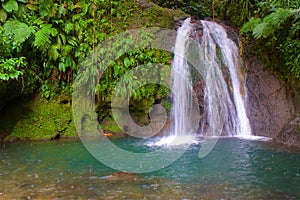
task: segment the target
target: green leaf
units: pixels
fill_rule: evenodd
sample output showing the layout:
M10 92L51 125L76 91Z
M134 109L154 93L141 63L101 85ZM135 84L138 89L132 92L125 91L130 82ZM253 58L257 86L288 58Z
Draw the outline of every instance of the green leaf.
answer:
M129 67L131 63L128 57L125 57L124 62L125 67L129 68L127 67Z
M26 7L30 10L34 11L38 10L38 6L31 4L27 4Z
M75 7L77 8L81 8L83 13L86 14L88 10L90 4L86 3L83 1L78 1L80 2L76 3Z
M279 26L283 23L291 16L292 12L291 10L287 9L277 9L276 11L270 14L263 19L263 21L269 23L273 26L277 28L279 28Z
M64 24L63 29L68 35L71 31L72 31L74 27L73 23L69 22L68 22Z
M4 9L0 9L0 22L4 23L5 22L7 18L7 14L5 10Z
M8 1L3 3L2 5L5 10L10 13L10 12L14 11L18 11L18 4L16 0L8 0Z
M256 26L260 23L261 23L262 20L260 18L256 18L252 17L248 22L243 25L240 31L242 33L253 32L255 27Z
M9 19L4 25L4 32L7 36L12 38L12 40L18 44L20 44L27 40L35 31L34 27L28 26L28 25L24 23L14 19Z
M69 44L73 46L77 46L77 42L75 37L72 36L70 37L71 36L67 37L67 40Z
M63 4L59 6L57 15L58 19L59 17L60 19L62 14L64 17L65 13L66 15L67 9L65 9L64 4Z
M89 14L93 17L94 17L96 10L97 12L97 8L96 4L92 3L89 7Z
M65 64L63 62L59 62L58 68L60 72L65 72L66 68Z
M59 35L62 41L62 44L66 44L66 38L64 34L60 33Z
M75 6L73 2L71 1L70 1L67 8L72 11L74 8L75 10Z
M67 55L72 51L73 47L69 45L63 45L61 50L61 54L63 55Z
M73 63L73 61L71 57L67 55L64 59L65 66L67 67L71 67Z
M267 30L270 30L270 28L267 28L271 25L268 23L264 22L259 24L254 28L253 32L253 36L257 39L263 36L264 37L266 37L268 35Z
M59 54L57 45L52 45L50 49L49 47L48 53L48 57L53 60L56 61L58 58L60 54Z
M46 17L44 16L51 16L53 13L52 14L53 10L52 12L53 1L51 0L40 0L39 3L40 1L39 8L39 12L42 16Z
M58 32L57 31L54 27L53 29L51 24L42 24L41 26L42 28L38 31L37 31L35 35L34 46L41 48L45 47L51 43L50 40L51 36L53 37L57 35Z
M24 57L20 57L18 58L1 59L0 62L0 79L5 80L5 81L11 79L19 79L17 78L21 75L23 75L23 71L20 70L20 68L23 68L27 64L25 60L24 62Z
M4 74L0 73L0 79L5 81L9 79L7 74Z

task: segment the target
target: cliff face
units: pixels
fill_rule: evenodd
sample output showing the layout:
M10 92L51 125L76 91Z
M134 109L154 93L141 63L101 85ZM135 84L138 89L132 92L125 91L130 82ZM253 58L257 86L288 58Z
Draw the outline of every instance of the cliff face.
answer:
M273 75L255 58L250 56L250 57L244 59L247 66L248 71L247 73L246 86L248 90L248 116L251 122L252 130L254 135L260 135L270 137L276 142L291 146L300 147L300 128L299 95L295 94L295 90L291 91L286 89L285 85L278 78Z
M285 144L291 146L300 147L300 113L298 114L297 114L289 120L289 121L283 128L280 132L274 139L274 141Z
M254 135L260 135L270 137L276 142L285 144L291 146L300 147L300 122L299 103L298 95L291 91L287 90L284 84L267 70L264 67L255 57L245 58L248 70L247 75L246 84L248 91L248 115L251 123L252 129Z
M248 104L247 102L248 116L251 123L253 134L275 138L280 132L285 125L291 118L294 112L294 108L292 96L292 93L286 89L283 83L279 81L279 79L266 70L262 64L254 57L248 57L244 59L248 69L246 81L246 86L248 90Z
M295 109L295 112L291 119L285 125L278 135L274 138L275 141L281 143L291 146L296 146L294 147L300 148L300 96L298 91L296 90L292 90L294 91L293 96L294 105Z

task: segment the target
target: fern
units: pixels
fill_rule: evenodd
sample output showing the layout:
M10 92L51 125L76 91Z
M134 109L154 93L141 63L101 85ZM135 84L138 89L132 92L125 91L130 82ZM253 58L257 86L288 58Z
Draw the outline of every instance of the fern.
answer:
M47 46L51 44L51 36L54 37L56 36L58 32L57 31L55 28L53 28L51 24L42 24L41 27L41 29L36 32L35 35L35 39L33 44L35 47L42 48L47 48Z
M34 33L35 33L35 27L28 26L28 25L24 23L14 19L9 19L4 25L4 34L8 36L8 37L12 39L12 41L18 44L22 44L25 41Z
M270 14L263 19L264 22L269 23L275 28L278 29L282 23L283 24L292 14L292 10L279 8L274 12Z
M241 31L242 35L244 33L253 32L255 27L260 23L261 23L262 20L259 18L252 17L251 19L250 17L250 20L242 26Z
M253 31L253 36L257 39L263 36L265 38L266 38L270 35L274 33L275 29L270 25L272 24L265 22L263 22L261 23L256 26L255 27Z
M261 37L267 38L280 28L282 24L286 23L286 21L290 18L294 16L297 17L299 14L300 10L298 9L288 9L278 8L280 9L276 9L276 11L268 15L262 20L258 18L251 18L248 22L244 24L241 30L241 34L242 33L252 32L254 37L257 39Z
M53 1L51 0L40 0L39 8L39 12L41 16L46 17L50 17L53 13L52 9L53 5Z

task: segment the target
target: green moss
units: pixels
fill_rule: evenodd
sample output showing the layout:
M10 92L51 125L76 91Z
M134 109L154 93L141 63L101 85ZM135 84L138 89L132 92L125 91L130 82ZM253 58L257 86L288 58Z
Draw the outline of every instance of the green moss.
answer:
M170 114L171 112L172 106L171 101L170 103L167 99L163 99L162 104L164 108L165 108L167 113Z
M103 121L100 126L101 128L104 132L115 133L121 133L122 131L119 127L115 122L113 118L107 118L104 120Z
M130 105L132 107L131 110L137 111L142 112L140 111L148 112L150 108L153 104L155 102L154 98L142 98L144 99L136 100L131 100Z
M7 139L13 138L28 139L50 139L55 138L59 136L76 136L76 133L73 120L72 119L72 111L70 103L64 99L58 98L48 101L42 98L35 98L34 100L30 100L25 102L21 102L21 105L17 105L21 110L14 111L10 110L12 112L12 116L16 116L19 120L15 121L11 118L6 118L6 123L7 127L6 129L10 130L11 134Z
M169 29L173 29L175 24L175 21L182 18L186 18L190 16L189 15L180 10L175 10L161 7L156 4L146 0L147 1L140 2L141 12L142 13L135 13L133 17L132 18L132 23L129 28L145 27L160 27Z
M212 1L210 0L203 0L199 1L191 0L188 1L176 0L167 1L163 0L152 0L160 6L174 9L180 9L186 13L190 14L190 15L198 17L201 19L205 18L206 17L211 16Z

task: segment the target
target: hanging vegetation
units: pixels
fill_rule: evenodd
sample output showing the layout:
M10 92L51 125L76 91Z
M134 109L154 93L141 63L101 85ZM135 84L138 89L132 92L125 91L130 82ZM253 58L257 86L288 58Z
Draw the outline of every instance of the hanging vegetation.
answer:
M300 5L299 1L286 1L279 0L275 1L262 1L257 4L257 8L254 12L254 14L249 21L245 23L241 29L241 33L246 37L246 41L251 41L251 37L255 37L257 46L255 50L260 56L271 70L285 81L291 84L300 86L300 56L299 52L300 46ZM250 32L252 36L246 35Z

